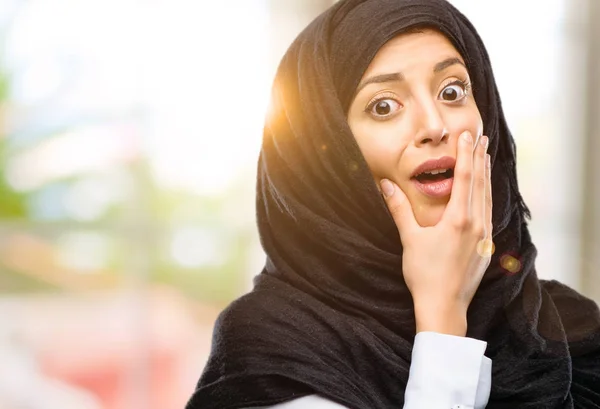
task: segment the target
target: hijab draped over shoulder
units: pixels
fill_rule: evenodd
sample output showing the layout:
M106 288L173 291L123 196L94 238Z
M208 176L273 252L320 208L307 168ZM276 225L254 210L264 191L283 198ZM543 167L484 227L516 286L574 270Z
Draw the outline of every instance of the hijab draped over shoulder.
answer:
M315 393L353 409L401 409L408 376L415 329L413 301L402 276L402 248L398 231L348 125L346 115L361 76L382 45L403 32L429 27L446 35L464 59L473 85L473 94L490 141L494 211L493 216L495 253L468 311L468 336L488 342L486 355L493 360L492 383L488 408L600 408L600 315L597 304L558 282L539 280L535 268L536 251L525 223L530 214L520 195L517 182L514 140L506 123L487 52L472 24L445 0L342 0L317 18L297 38L282 59L274 81L272 109L266 123L258 166L257 195L257 224L267 260L263 271L255 278L253 290L235 301L220 315L215 327L211 355L187 409L231 409L274 404Z

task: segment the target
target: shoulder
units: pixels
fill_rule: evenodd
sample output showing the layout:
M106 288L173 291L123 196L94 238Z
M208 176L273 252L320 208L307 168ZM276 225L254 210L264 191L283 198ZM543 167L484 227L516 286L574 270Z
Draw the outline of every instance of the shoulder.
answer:
M555 280L548 281L544 280L539 280L552 299L556 308L565 331L569 343L572 347L580 343L589 343L589 341L596 338L600 338L600 310L596 302L566 285Z
M293 288L283 290L267 289L255 289L250 292L241 296L229 304L219 315L216 322L216 326L220 329L226 329L242 327L260 327L283 319L290 318L290 315L296 315L300 314L302 310L296 306Z
M228 338L240 341L245 340L250 342L252 337L261 336L267 328L273 325L273 321L280 315L285 303L275 294L267 292L261 293L251 292L238 298L232 302L219 314L215 323L213 335L213 341L217 341Z
M351 332L357 330L354 321L341 314L332 306L317 298L277 278L269 276L264 276L259 280L255 280L255 286L253 290L235 300L220 313L214 329L223 331L245 329L251 328L256 329L278 328L292 330L304 334L314 335L320 331L327 332L334 327L339 332Z
M600 323L600 310L597 303L593 300L585 296L568 286L555 280L548 281L544 280L540 280L543 287L549 294L554 302L559 314L565 325L573 325L578 326L586 321L591 320Z
M244 348L251 349L259 342L265 345L292 343L297 344L302 341L296 336L299 334L314 335L315 331L324 331L325 327L318 318L332 313L329 310L314 300L309 300L306 295L286 284L276 288L257 288L233 301L219 315L215 323L212 342L225 344L234 343L239 346L245 344Z

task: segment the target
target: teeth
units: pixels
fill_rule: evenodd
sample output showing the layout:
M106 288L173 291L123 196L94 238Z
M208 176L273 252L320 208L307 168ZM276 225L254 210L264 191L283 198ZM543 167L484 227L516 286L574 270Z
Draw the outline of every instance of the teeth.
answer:
M434 175L442 173L444 173L449 169L443 169L439 170L434 170L425 172L423 173Z

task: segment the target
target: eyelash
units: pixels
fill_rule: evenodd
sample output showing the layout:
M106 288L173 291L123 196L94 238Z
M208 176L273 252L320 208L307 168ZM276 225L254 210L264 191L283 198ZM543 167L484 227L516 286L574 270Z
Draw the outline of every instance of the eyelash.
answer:
M382 100L391 99L395 101L400 105L402 105L397 100L395 94L390 92L386 92L384 93L379 95L370 101L367 105L365 111L367 112L371 111L376 104Z
M457 79L448 83L443 86L442 91L448 87L454 85L460 85L464 92L464 96L456 101L452 101L449 103L457 102L461 101L470 96L472 90L470 81L467 79ZM394 100L397 104L402 105L396 98L395 94L389 92L380 95L370 101L367 105L365 109L365 113L371 114L373 109L376 104L383 100L390 99ZM381 118L375 118L381 120L389 118L388 116Z
M471 84L469 80L468 79L462 80L464 79L457 79L445 85L442 89L442 90L452 85L460 85L463 89L465 94L463 98L461 98L461 100L469 96L470 96L472 90L471 89Z

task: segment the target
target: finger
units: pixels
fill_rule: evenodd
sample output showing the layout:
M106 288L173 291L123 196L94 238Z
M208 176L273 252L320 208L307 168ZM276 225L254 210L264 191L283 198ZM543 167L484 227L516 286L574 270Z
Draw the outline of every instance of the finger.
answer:
M493 233L492 216L492 195L491 172L490 155L486 153L485 158L485 208L486 234L485 238L478 243L477 249L480 255L485 258L491 258L495 251L495 246L493 242L492 231Z
M455 222L461 223L469 219L471 188L472 184L473 164L473 138L469 131L465 131L460 135L458 143L457 156L453 179L453 185L450 199L445 213L445 217L450 217Z
M487 231L488 233L487 238L491 240L493 231L492 215L493 211L492 189L491 172L491 159L490 155L486 153L486 174L485 181L486 179L485 198L485 220L487 227Z
M387 179L382 179L380 183L381 189L383 193L385 201L399 231L400 235L418 227L418 223L417 223L413 213L412 208L408 199L402 190L393 182Z
M487 236L486 205L486 158L488 142L488 137L482 134L475 148L473 162L474 160L473 173L472 200L471 202L472 208L472 218L475 229L482 239Z

